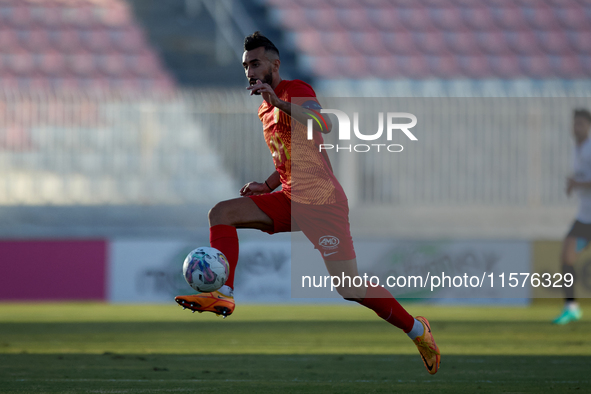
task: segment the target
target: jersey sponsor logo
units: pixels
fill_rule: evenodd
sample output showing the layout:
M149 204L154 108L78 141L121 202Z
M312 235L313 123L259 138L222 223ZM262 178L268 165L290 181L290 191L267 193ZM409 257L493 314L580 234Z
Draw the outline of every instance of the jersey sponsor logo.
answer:
M340 242L340 241L337 237L329 235L326 235L319 238L319 246L323 248L324 249L330 250L335 249L337 248Z

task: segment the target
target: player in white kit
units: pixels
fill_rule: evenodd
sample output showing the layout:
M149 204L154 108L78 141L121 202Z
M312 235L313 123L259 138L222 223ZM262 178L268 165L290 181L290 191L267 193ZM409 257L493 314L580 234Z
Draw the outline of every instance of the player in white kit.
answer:
M586 247L591 241L591 139L589 135L591 127L591 113L585 109L578 109L574 111L573 136L575 141L573 175L567 179L566 194L570 195L574 191L579 199L579 206L576 219L563 242L561 257L562 271L563 275L569 274L573 275L573 285L565 288L565 305L562 313L552 321L556 324L566 324L570 322L579 320L583 315L579 305L575 300L575 290L576 278L574 270L574 264L580 251Z

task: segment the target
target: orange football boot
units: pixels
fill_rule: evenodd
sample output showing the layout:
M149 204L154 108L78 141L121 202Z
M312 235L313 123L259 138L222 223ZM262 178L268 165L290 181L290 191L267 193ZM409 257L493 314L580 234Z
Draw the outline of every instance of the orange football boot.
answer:
M227 296L217 291L216 292L193 294L195 295L184 295L175 297L175 301L185 309L189 309L195 312L201 313L205 311L215 313L224 317L225 318L233 313L235 306L234 298L231 296Z
M424 331L423 335L417 337L413 340L419 351L427 371L431 374L435 374L438 370L440 366L440 362L441 358L439 349L433 337L428 320L420 315L415 318L423 324Z

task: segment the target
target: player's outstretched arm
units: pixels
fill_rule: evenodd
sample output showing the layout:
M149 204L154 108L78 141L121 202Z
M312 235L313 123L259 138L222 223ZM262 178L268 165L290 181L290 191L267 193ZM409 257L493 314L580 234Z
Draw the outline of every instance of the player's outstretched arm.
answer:
M273 106L279 109L297 121L305 125L307 125L309 119L312 119L313 130L323 133L329 133L333 127L329 117L321 115L319 111L321 109L319 105L315 108L308 108L281 100L278 97L271 86L257 79L257 83L246 88L251 92L251 96L255 92L262 95L263 99Z
M268 177L266 181L262 183L256 182L250 182L243 186L240 190L240 196L250 196L263 194L272 192L274 190L280 185L280 174L276 171Z

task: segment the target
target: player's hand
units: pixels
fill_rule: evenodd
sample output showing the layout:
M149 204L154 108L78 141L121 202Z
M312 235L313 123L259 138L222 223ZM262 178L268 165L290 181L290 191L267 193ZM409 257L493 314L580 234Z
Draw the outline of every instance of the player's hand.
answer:
M259 79L257 79L256 84L247 87L247 90L249 90L251 95L256 94L262 95L263 99L276 108L281 102L281 101L276 94L273 89L269 84L264 83Z
M567 196L570 196L573 190L578 186L578 182L573 178L572 177L568 177L567 179L566 192Z
M249 182L251 183L248 183L240 189L240 195L243 196L251 196L265 194L271 192L265 183L253 182Z

